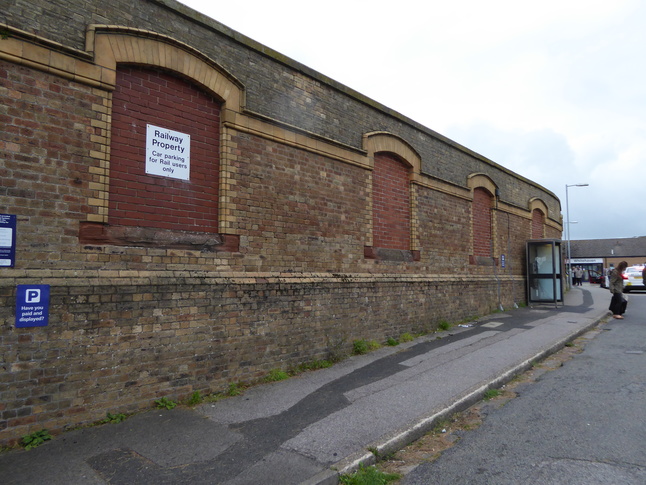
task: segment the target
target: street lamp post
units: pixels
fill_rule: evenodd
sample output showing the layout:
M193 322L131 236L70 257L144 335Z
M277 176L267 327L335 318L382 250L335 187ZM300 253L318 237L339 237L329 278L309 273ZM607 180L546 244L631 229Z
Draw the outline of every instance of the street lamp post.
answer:
M571 263L570 240L570 228L569 211L568 188L571 187L585 187L590 185L586 183L587 184L577 184L565 185L566 191L566 228L567 254L567 284L566 286L569 290L571 283Z

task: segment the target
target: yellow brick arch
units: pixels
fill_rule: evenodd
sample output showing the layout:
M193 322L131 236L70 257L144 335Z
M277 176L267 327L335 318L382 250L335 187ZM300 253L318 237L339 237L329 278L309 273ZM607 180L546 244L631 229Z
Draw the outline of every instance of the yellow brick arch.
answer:
M474 189L479 187L485 189L493 196L497 196L497 186L493 180L487 175L482 173L474 173L469 175L467 181L467 185L473 194Z
M114 87L116 80L116 65L122 63L164 68L186 77L207 89L223 101L226 109L238 112L244 107L244 91L242 83L215 62L199 51L170 37L150 31L121 26L99 25L91 25L88 29L86 37L86 50L94 55L94 62L103 68L103 81L106 85Z
M384 152L394 153L412 168L412 174L421 174L421 157L407 142L398 136L388 132L371 132L363 135L363 147L366 151L368 155L370 167L374 169L374 157L375 153Z
M530 215L536 209L540 210L544 215L547 220L549 214L549 210L547 206L544 201L537 197L534 197L529 200L528 208Z

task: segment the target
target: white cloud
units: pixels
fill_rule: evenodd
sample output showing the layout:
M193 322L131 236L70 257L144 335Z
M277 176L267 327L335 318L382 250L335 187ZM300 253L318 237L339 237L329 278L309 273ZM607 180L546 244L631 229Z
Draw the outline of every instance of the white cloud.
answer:
M565 212L565 184L587 182L590 187L570 189L570 216L580 222L571 228L573 238L598 238L646 235L640 189L631 193L633 204L621 186L646 180L646 118L646 63L641 61L646 40L646 3L636 0L547 0L533 4L511 0L468 0L440 1L329 0L321 5L292 0L246 0L243 11L236 2L213 2L209 0L182 1L240 32L348 86L544 186L560 197Z

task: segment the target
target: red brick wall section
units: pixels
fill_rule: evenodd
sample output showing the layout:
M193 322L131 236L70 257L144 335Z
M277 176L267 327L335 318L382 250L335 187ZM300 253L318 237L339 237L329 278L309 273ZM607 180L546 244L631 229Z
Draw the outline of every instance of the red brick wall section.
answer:
M109 221L111 225L139 226L198 232L217 232L218 197L220 105L214 98L181 79L160 71L120 65L117 71L117 86L113 96L113 119L111 145ZM146 129L147 123L191 135L190 181L145 174L146 144Z
M473 200L473 224L474 256L488 257L491 256L492 228L492 196L488 191L482 188L475 188Z
M98 150L99 145L91 140L94 130L90 125L94 113L91 107L101 104L102 98L94 93L92 88L0 60L0 213L15 214L18 218L18 244L16 257L21 269L51 267L59 264L67 268L77 264L83 269L84 262L79 263L77 231L78 221L87 217L87 201L93 192L85 189L91 178L87 170L95 163L87 155L93 150ZM6 276L0 273L0 281Z
M470 229L469 225L471 208L471 203L466 200L418 186L417 207L420 224L419 232L421 235L422 261L428 265L427 271L437 274L457 272L464 275L468 269L468 259L464 256L472 253L469 235Z
M543 232L544 219L544 215L542 211L538 209L534 209L532 213L532 222L531 235L532 239L540 239L544 237Z
M233 230L245 235L245 244L241 245L240 253L253 257L246 262L248 270L257 270L261 263L262 269L276 271L361 271L359 264L363 263L363 248L366 225L369 172L353 165L338 163L323 157L247 134L232 134L231 141L241 153L231 164L237 176L236 195L231 199L236 208L236 224Z
M379 248L410 250L411 217L410 212L410 187L409 168L395 156L387 153L380 153L375 155L375 161L373 175L373 246Z

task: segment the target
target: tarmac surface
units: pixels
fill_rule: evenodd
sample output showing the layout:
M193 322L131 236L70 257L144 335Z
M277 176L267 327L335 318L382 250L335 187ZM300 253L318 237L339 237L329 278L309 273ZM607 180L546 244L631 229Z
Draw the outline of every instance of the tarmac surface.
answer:
M178 407L172 410L153 410L133 416L122 422L67 432L31 451L17 450L0 454L0 482L6 485L35 482L53 484L211 484L242 485L338 484L339 475L375 463L375 451L382 455L398 450L433 428L436 421L478 402L489 388L501 385L608 317L609 291L593 285L571 288L562 303L541 304L496 313L473 322L360 356L354 356L330 368L302 374L291 379L250 388L242 395L190 408Z

